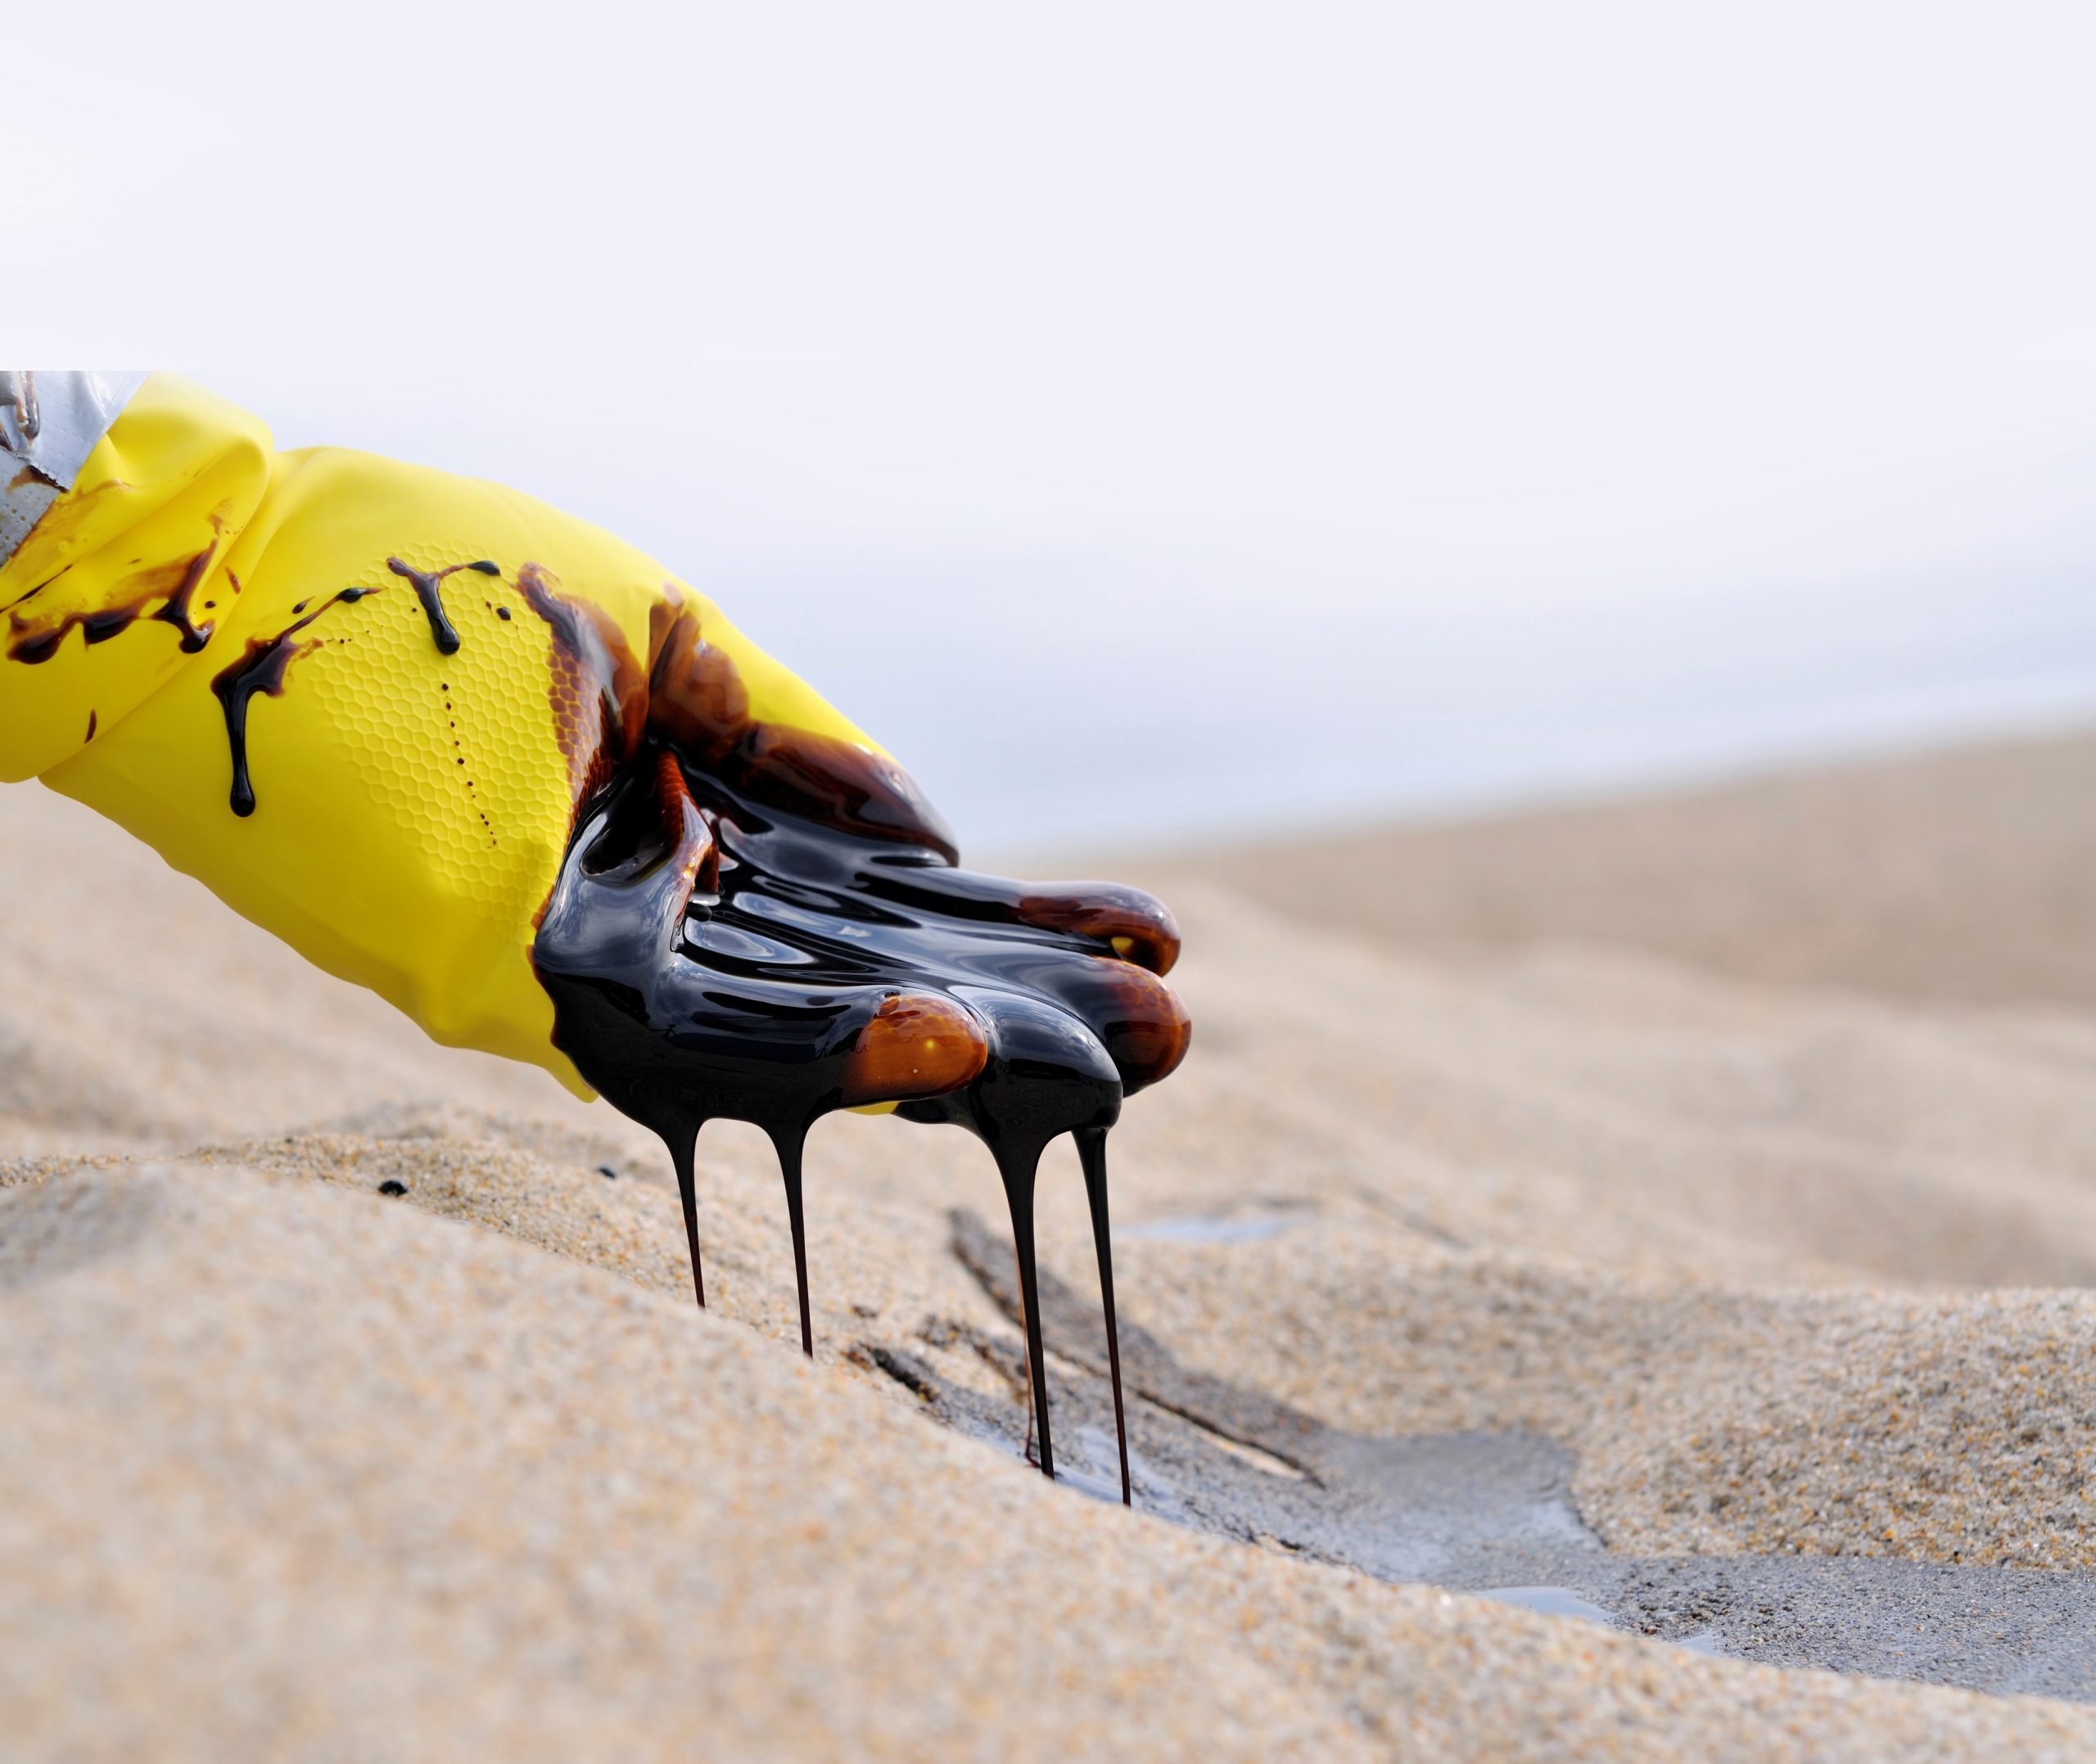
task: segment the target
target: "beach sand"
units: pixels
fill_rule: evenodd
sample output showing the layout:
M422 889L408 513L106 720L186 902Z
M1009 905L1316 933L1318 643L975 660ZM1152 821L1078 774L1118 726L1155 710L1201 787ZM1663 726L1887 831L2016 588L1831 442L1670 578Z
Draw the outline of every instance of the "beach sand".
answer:
M20 1757L861 1755L2092 1756L2096 1640L2096 738L2006 744L1610 805L1104 866L1160 888L1182 918L1195 1052L1172 1081L1132 1101L1114 1142L1118 1288L1130 1346L1140 1491L1135 1514L1024 1467L999 1189L986 1156L961 1134L842 1117L816 1130L807 1179L817 1362L802 1361L778 1176L753 1130L710 1128L700 1147L709 1311L698 1314L661 1147L538 1074L431 1044L382 1004L311 970L115 829L34 787L0 792L0 882L11 916L0 1000L0 1730ZM1059 1445L1082 1485L1102 1468L1091 1234L1073 1156L1051 1153L1040 1211ZM1474 1595L1528 1566L1597 1604L1615 1626Z

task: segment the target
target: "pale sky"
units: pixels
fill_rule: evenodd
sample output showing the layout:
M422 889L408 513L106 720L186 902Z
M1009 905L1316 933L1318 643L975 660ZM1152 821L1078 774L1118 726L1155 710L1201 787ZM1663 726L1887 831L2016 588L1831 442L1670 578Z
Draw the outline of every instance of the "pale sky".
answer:
M2069 5L1267 5L94 7L11 13L4 33L15 169L0 188L11 264L0 296L16 352L55 364L177 366L260 410L287 445L337 440L510 481L618 530L695 580L903 754L962 826L1006 843L1376 813L2096 713L2096 12Z

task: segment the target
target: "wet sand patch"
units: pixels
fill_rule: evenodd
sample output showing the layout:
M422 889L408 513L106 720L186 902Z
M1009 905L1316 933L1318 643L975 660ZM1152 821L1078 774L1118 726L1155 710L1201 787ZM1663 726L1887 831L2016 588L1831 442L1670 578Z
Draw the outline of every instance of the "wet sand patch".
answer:
M1123 1316L1122 1341L1136 1506L1172 1523L1399 1582L1428 1582L1724 1657L1986 1690L2096 1700L2096 1574L1845 1556L1638 1554L1612 1553L1581 1516L1572 1494L1574 1453L1540 1432L1472 1431L1376 1439L1328 1427L1291 1406L1184 1365L1134 1317ZM1050 1398L1059 1436L1073 1442L1061 1478L1082 1492L1116 1499L1111 1406L1091 1308L1045 1267L1041 1303L1050 1351ZM972 1351L1001 1374L1013 1393L1005 1403L945 1377L927 1356L889 1345L870 1356L945 1423L1008 1455L1025 1455L1023 1351L1015 1338L934 1318L919 1333L924 1347ZM1010 1321L1020 1316L1008 1248L971 1212L952 1213L953 1252Z

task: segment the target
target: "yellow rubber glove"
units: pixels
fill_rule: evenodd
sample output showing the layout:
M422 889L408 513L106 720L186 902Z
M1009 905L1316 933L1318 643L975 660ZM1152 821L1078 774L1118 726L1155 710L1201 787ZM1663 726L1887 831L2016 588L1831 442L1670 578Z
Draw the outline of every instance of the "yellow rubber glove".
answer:
M581 1095L591 1093L552 1040L553 1006L531 967L531 945L585 794L639 738L653 698L656 727L690 752L766 769L770 786L886 835L951 846L937 819L870 738L653 560L589 525L504 488L341 449L276 453L261 422L198 388L164 374L148 380L0 574L0 778L38 778L118 822L328 972L377 990L439 1040L541 1064Z

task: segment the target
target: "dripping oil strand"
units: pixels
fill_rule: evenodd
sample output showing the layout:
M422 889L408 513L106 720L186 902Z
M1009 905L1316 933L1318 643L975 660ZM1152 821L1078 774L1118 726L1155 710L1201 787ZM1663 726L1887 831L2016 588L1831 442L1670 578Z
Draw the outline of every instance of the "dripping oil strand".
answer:
M428 622L435 645L440 653L448 656L458 652L462 641L445 609L440 590L442 581L461 569L469 569L489 576L499 575L499 567L488 559L450 566L431 571L418 570L395 555L386 559L390 571L409 581Z
M251 638L242 657L216 674L211 685L222 706L232 762L229 805L233 814L244 819L255 814L256 801L249 769L247 731L250 706L256 694L281 697L291 662L315 644L295 639L335 605L353 603L379 590L365 587L341 589L274 636Z
M195 594L208 573L218 543L215 540L194 555L141 571L127 580L131 593L116 604L66 613L49 628L37 629L18 611L10 612L9 660L38 665L55 657L70 631L79 629L85 643L93 647L115 638L146 616L145 607L160 602L150 619L172 626L178 634L180 652L188 655L201 652L215 629L215 620L196 624L192 611Z
M1030 1359L1023 1352L1025 1343L1023 1338L1021 1359L1023 1377L1022 1405L1024 1410L1021 1455L1023 1461L1038 1468L1040 1461L1036 1446L1036 1423L1033 1403L1034 1382ZM1023 1289L1023 1283L1018 1250L1014 1247L1014 1289L1015 1293Z
M1100 1286L1115 1421L1123 1505L1132 1506L1132 1487L1113 1277L1106 1162L1107 1128L1083 1128L1073 1135L1081 1163L1092 1224Z
M179 634L179 650L185 654L199 653L206 647L215 629L215 620L197 624L192 614L194 598L206 573L216 545L207 548L191 559L173 594L151 616L154 620L172 625Z
M662 1130L675 1172L685 1229L697 1305L702 1311L707 1306L696 1209L695 1171L696 1142L701 1125L693 1124L687 1133L666 1126Z
M778 1126L770 1130L786 1193L793 1256L802 1344L804 1354L812 1359L811 1315L806 1246L802 1185L802 1172L806 1131L804 1127Z
M1037 1257L1034 1237L1033 1193L1041 1147L994 1147L1000 1175L1006 1191L1019 1276L1028 1372L1032 1398L1032 1421L1038 1447L1038 1464L1042 1474L1053 1480L1055 1472L1039 1293Z

